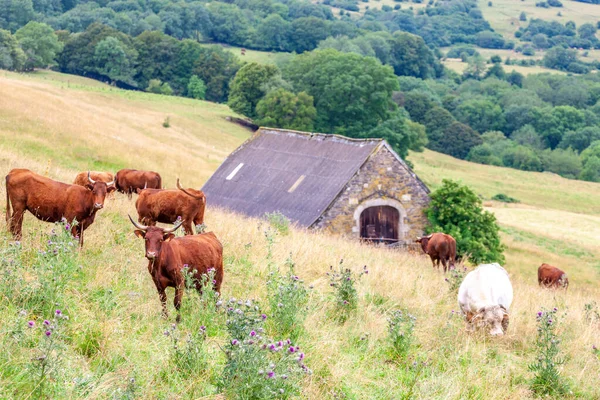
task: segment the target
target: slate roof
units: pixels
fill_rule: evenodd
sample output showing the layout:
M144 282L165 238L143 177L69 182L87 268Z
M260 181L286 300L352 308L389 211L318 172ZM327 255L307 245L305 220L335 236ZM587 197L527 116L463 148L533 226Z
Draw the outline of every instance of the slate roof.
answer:
M208 203L250 216L261 217L266 213L279 212L300 226L309 227L319 218L372 153L381 145L387 143L381 139L352 139L337 135L318 134L268 128L261 128L228 157L202 188L207 198ZM399 161L414 175L398 156Z

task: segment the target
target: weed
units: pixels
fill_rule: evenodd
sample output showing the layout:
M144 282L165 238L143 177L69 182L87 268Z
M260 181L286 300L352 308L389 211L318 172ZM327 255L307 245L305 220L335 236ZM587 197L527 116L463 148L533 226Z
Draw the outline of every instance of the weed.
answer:
M448 277L445 278L445 280L449 285L449 290L452 294L457 292L467 273L467 267L461 268L450 268Z
M588 323L592 323L600 321L600 313L598 309L597 305L595 301L590 302L592 303L586 303L584 306L584 315L585 319Z
M165 128L169 128L171 126L170 123L170 118L168 115L164 120L162 124L163 127Z
M414 339L413 335L416 322L416 317L405 311L397 310L391 312L387 320L388 322L388 337L391 347L391 355L395 358L405 358L409 350Z
M286 263L289 271L284 275L277 270L269 273L269 279L267 282L268 296L272 318L270 320L270 331L275 332L281 336L291 338L294 342L301 335L304 320L306 317L306 305L308 298L308 292L303 281L295 274L294 265L290 255Z
M304 363L304 354L290 339L275 341L264 336L264 330L262 326L267 317L261 313L259 306L250 300L245 301L230 299L227 311L228 317L227 326L230 336L230 342L226 345L225 352L227 360L219 385L224 392L227 398L254 399L287 398L299 394L299 382L303 374L311 372Z
M356 310L358 302L358 297L357 290L355 287L355 274L349 269L343 267L343 260L340 260L339 267L339 271L334 271L332 266L330 266L330 272L327 273L330 279L330 286L334 288L335 306L335 319L342 323L346 321L352 313ZM358 276L359 279L364 274L369 274L366 265Z
M543 309L537 313L537 339L535 345L537 352L537 358L535 362L529 365L529 369L535 373L531 386L532 391L539 395L560 395L568 392L568 386L561 376L557 367L566 361L559 356L560 350L559 348L560 340L555 331L558 323L557 318L557 307L549 311Z
M197 375L206 369L208 362L207 354L204 348L204 342L206 338L206 327L202 326L196 331L184 335L177 327L177 324L172 324L170 329L164 330L164 335L171 339L172 349L172 360L175 365L177 371L186 377Z
M280 234L284 236L289 234L290 222L288 218L279 212L274 212L272 213L266 213L265 216L271 227L272 227Z

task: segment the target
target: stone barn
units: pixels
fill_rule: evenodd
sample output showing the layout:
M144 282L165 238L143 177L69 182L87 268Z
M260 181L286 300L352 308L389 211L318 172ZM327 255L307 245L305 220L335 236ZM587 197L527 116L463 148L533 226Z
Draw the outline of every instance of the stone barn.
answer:
M279 212L301 227L323 230L348 237L386 243L408 243L423 234L426 221L423 210L429 203L429 190L425 185L396 153L386 141L381 139L352 139L337 135L301 132L268 128L261 128L228 157L202 188L209 204L254 217L262 217L267 213Z

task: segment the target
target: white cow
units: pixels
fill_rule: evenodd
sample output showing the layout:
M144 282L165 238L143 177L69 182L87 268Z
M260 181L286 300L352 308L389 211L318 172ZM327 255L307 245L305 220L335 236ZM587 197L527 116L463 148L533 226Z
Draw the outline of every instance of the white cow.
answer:
M466 276L459 289L458 296L458 302L467 322L467 329L471 331L475 326L482 327L486 325L490 326L490 334L495 335L503 335L508 326L509 319L508 312L513 299L513 291L507 271L497 263L480 265Z

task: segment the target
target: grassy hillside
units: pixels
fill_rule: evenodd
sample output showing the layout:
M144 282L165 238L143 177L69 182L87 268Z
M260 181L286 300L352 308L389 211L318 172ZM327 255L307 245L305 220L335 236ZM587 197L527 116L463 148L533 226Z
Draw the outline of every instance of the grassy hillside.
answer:
M535 397L527 388L532 375L527 366L534 361L535 313L542 307L558 307L562 351L568 361L560 370L572 386L568 398L600 398L596 377L600 374L600 360L590 349L598 344L599 323L586 320L585 304L600 303L598 230L600 185L567 180L548 174L533 174L508 169L471 164L429 151L410 155L418 174L433 189L445 178L462 179L486 199L501 192L522 200L512 207L486 200L487 207L498 215L508 249L506 267L511 274L515 295L508 334L500 339L465 332L462 320L457 314L456 296L424 256L366 246L336 238L292 228L288 235L275 232L267 223L208 208L206 224L224 242L225 268L223 299L258 299L265 313L272 317L266 285L273 267L284 269L290 255L302 280L310 286L304 329L298 340L312 373L301 380L300 398L397 399L519 399ZM43 389L45 398L224 398L217 388L225 363L224 349L228 342L224 316L201 305L198 297L189 291L184 297L183 322L173 330L172 290L168 291L171 319L160 319L160 305L143 257L143 241L135 237L125 214L135 214L134 202L116 194L86 233L86 246L80 253L69 251L58 258L40 253L57 244L47 242L52 227L27 215L20 249L10 245L5 233L0 246L0 308L0 398L36 398ZM123 167L158 169L170 188L179 176L186 185L199 187L226 156L250 134L222 118L232 113L224 106L186 99L122 91L85 79L51 73L28 75L0 73L0 167L4 171L23 166L67 182L79 171L94 168L113 170ZM334 299L326 272L341 261L358 274L365 264L370 272L357 281L358 311L341 325L335 318ZM386 319L393 309L404 309L417 316L413 343L405 359L390 355ZM533 275L542 260L565 267L572 282L568 292L539 290ZM40 328L57 307L70 318L57 321L61 327L47 340ZM207 339L197 347L199 353L187 352L186 335L197 333L200 325L207 325ZM49 360L49 377L44 387L38 386L42 354ZM278 324L268 316L265 333L276 337ZM35 320L36 328L27 328L27 320ZM170 117L170 128L162 127L166 117ZM0 185L0 199L5 197L5 187Z

